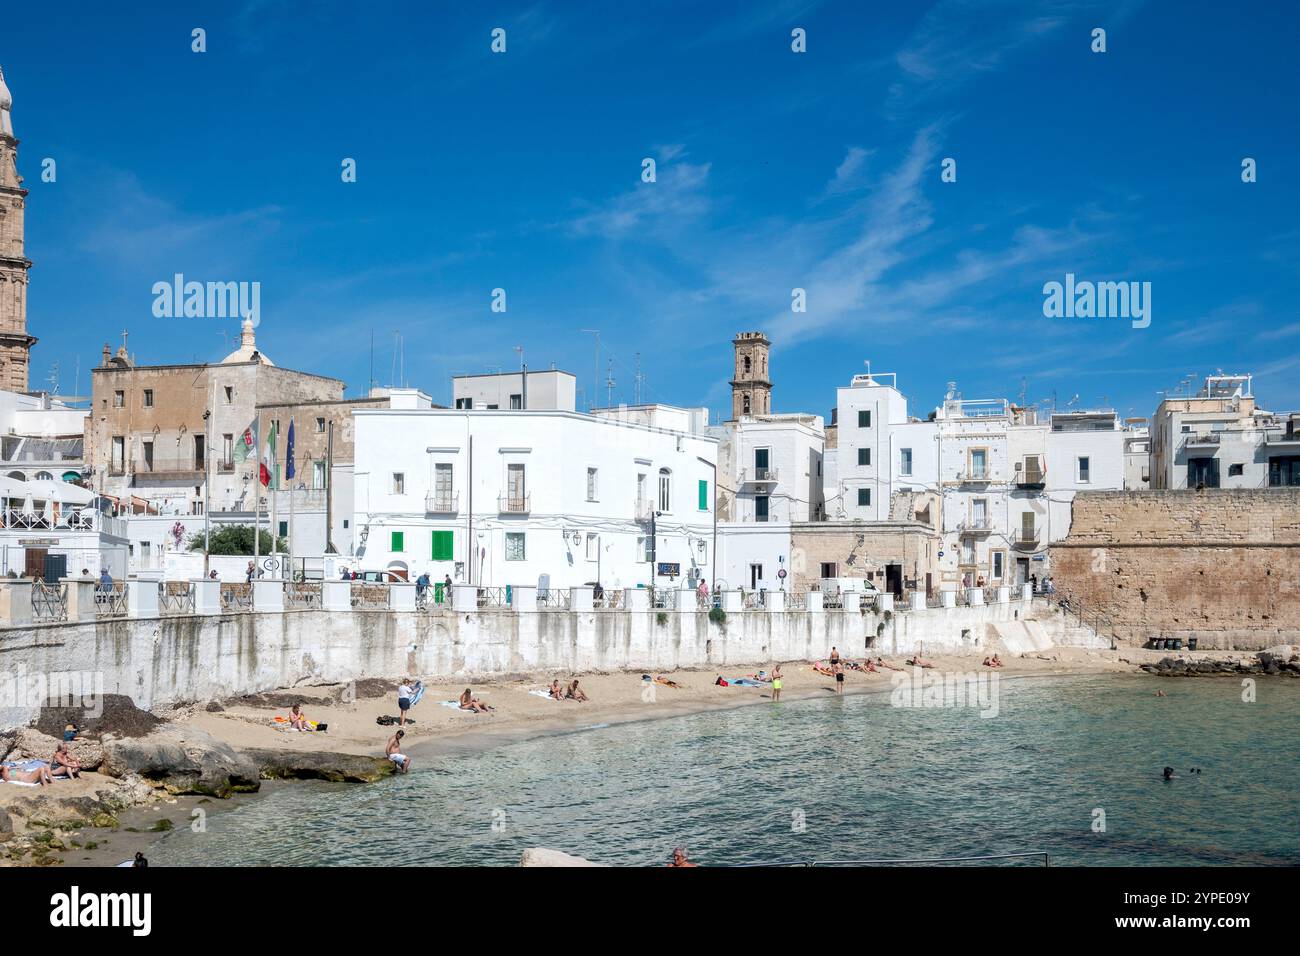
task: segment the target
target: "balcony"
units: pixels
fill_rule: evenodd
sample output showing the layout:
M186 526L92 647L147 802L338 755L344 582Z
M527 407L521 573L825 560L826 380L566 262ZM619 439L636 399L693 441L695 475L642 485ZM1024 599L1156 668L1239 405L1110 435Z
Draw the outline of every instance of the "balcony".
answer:
M1015 484L1018 489L1025 490L1042 490L1045 486L1045 470L1040 469L1018 471L1015 480Z
M986 468L982 469L976 469L964 468L957 473L953 479L956 483L963 484L987 484L992 482L998 480L990 469Z
M774 485L779 481L778 469L769 467L751 467L745 469L742 478L742 484L763 484Z
M1036 528L1022 528L1016 529L1012 537L1012 543L1014 547L1021 549L1033 549L1037 548L1041 540L1041 532Z
M453 515L458 513L458 494L430 494L426 496L425 501L426 513L433 514Z
M1221 435L1218 433L1204 433L1202 434L1189 434L1184 436L1182 443L1184 448L1204 448L1213 449L1219 447L1221 440Z
M232 460L223 460L218 462L217 469L218 473L225 474L232 474L235 470L235 462Z
M1272 429L1265 432L1264 440L1265 444L1271 447L1292 448L1300 448L1300 434L1290 429Z
M987 534L991 532L992 528L992 520L987 518L974 518L963 521L958 524L958 530L960 534L969 535Z
M499 514L515 514L526 515L531 513L531 495L525 494L521 495L503 495L499 497Z

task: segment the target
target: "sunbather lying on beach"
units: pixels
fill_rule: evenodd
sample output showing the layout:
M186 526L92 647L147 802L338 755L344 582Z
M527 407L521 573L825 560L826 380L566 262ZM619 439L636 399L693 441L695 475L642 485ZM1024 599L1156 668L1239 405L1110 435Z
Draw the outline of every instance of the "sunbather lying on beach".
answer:
M50 760L50 776L63 776L71 778L79 778L81 768L79 762L70 755L66 742L60 742Z
M565 697L568 699L580 702L587 702L588 698L584 691L579 688L579 681L575 678L566 690Z
M925 661L919 654L908 660L905 662L909 665L925 668L933 668L935 664L931 661Z
M994 668L1003 666L1003 661L1002 663L996 654L991 657L986 657L983 662L984 667L985 666Z
M812 664L812 669L821 675L830 677L834 676L834 672L832 668L824 665L820 662L816 662Z
M878 667L882 667L897 671L902 671L903 668L884 661L879 656L876 660L876 664Z
M54 782L48 766L42 762L37 764L33 770L23 771L0 766L0 781L8 783L18 783L37 784L44 786Z
M674 688L680 688L681 684L660 675L655 677L655 683Z
M485 713L493 709L478 699L472 696L470 688L466 688L460 697L459 702L460 709L464 710L468 710L475 713Z

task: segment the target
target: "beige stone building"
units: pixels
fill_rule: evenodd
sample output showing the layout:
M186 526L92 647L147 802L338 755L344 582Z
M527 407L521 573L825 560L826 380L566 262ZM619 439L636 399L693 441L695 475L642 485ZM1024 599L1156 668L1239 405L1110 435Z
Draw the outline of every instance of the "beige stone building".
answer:
M732 419L770 414L772 384L770 380L768 367L770 342L762 332L742 332L733 340L734 354L734 372L732 382Z
M842 521L798 522L791 525L790 567L794 590L803 590L825 579L864 578L878 589L898 594L911 589L934 595L939 589L939 554L943 546L941 536L932 526L917 520L870 522Z
M290 406L342 402L345 383L333 378L278 367L257 349L252 323L245 320L240 347L216 364L138 365L123 346L113 356L105 345L102 364L92 372L92 409L87 418L85 436L86 459L94 489L117 500L121 509L178 515L204 513L204 474L210 475L210 508L214 511L252 511L261 491L255 460L237 461L236 447L241 435L253 425L259 405ZM259 446L265 446L266 424L257 431Z
M28 271L32 264L24 254L24 212L27 193L17 169L17 140L14 135L10 111L13 102L0 69L0 389L24 393L28 388L29 352L36 339L27 333L26 310Z

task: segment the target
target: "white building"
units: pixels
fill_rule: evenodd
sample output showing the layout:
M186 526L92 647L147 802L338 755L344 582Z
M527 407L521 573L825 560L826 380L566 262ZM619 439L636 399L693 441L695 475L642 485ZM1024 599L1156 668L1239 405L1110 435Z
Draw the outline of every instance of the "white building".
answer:
M823 484L824 428L821 416L801 414L778 414L738 419L709 430L720 441L719 462L719 519L733 523L802 522L820 520L824 517Z
M710 437L597 415L551 410L384 410L356 411L354 493L356 567L413 578L427 571L436 582L446 578L491 587L546 584L557 589L597 582L609 590L651 584L670 587L693 586L700 576L711 580L714 551L714 479L718 440Z
M1250 375L1217 375L1207 377L1196 396L1166 397L1157 408L1151 427L1151 487L1159 489L1220 488L1256 488L1300 485L1300 437L1295 430L1295 416L1276 415L1257 406Z
M574 411L576 406L576 377L566 371L550 370L453 376L453 408L461 410L473 409L480 410L514 409Z

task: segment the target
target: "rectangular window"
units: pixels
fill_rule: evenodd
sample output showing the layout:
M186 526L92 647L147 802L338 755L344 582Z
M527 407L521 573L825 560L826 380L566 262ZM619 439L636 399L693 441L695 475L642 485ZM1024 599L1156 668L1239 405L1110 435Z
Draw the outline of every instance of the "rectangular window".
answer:
M857 492L857 501L859 506L867 507L871 505L871 488L859 488Z
M458 410L466 409L467 410L472 410L473 405L472 398L456 398L453 406Z
M651 560L649 543L650 539L645 536L638 536L636 547L637 560L643 562L648 562Z
M1026 456L1024 463L1024 482L1031 484L1038 484L1043 482L1044 476L1041 464L1041 460L1039 456Z
M323 417L316 417L316 429L317 433L324 433L326 430L326 419Z
M598 468L587 467L587 485L586 500L590 502L594 502L598 500L597 496L598 490Z
M112 441L112 453L111 467L119 472L123 470L124 464L125 436L113 436Z
M755 480L765 480L769 477L770 459L769 449L763 448L754 450Z
M1004 576L1004 568L1005 552L998 550L991 552L991 578L1001 580Z
M150 554L150 541L140 541L140 553L142 558L148 558Z
M508 510L520 512L525 511L526 487L526 476L525 465L521 463L507 465L507 500Z
M587 561L597 561L599 557L599 535L590 533L586 535L586 550L585 555Z
M1235 463L1229 465L1229 476L1243 476L1244 472L1244 465L1241 463Z
M224 386L224 403L228 405L233 404L233 394L234 390L232 386Z
M769 520L769 496L755 496L755 513L756 521L765 522Z
M113 398L113 407L118 408L124 407L124 390L115 390Z
M510 403L509 408L518 410L522 408L522 394L512 394L510 397Z
M148 408L152 408L154 405L154 393L152 389L143 389L143 407Z
M1187 462L1187 488L1199 488L1197 487L1216 488L1220 486L1219 477L1219 463L1216 458L1208 457L1189 458Z
M838 571L837 564L833 562L823 562L820 566L820 577L823 579L832 579L838 577Z
M871 462L871 448L858 448L857 463L860 466L870 466Z
M505 561L522 561L526 560L525 539L525 532L507 532L505 536Z
M404 551L404 532L398 531L393 531L390 536L390 551L394 553L399 553Z
M986 477L988 473L987 466L988 458L986 449L970 449L969 463L970 477L978 479Z
M1078 481L1081 483L1086 483L1090 481L1090 458L1086 456L1081 456L1077 459L1078 475Z
M912 453L912 448L902 448L900 451L900 474L903 476L911 476L913 472Z
M194 470L204 470L206 466L205 463L205 436L201 435L197 435L193 437L194 454Z
M972 519L976 527L981 527L988 521L988 500L985 498L976 498L972 500Z
M1036 540L1035 523L1035 516L1033 512L1023 512L1021 520L1021 541L1030 542Z
M871 410L858 410L858 427L863 428L871 428Z
M152 471L154 467L154 442L146 440L142 444L144 466L147 471Z
M322 461L313 462L313 487L317 489L324 489L326 484L326 463Z
M228 467L233 467L233 451L234 447L233 434L223 434L222 439L223 443L222 448L222 464Z
M698 509L701 511L708 511L710 506L709 495L709 484L707 480L702 479L698 481Z
M449 530L436 530L432 532L431 559L437 561L446 561L453 560L454 532Z
M278 533L279 537L284 538L288 535L288 521L280 521Z
M435 467L434 480L434 496L438 507L443 510L450 511L452 507L453 481L453 465L449 463L436 463Z
M404 473L392 473L392 493L398 495L405 494L405 486Z
M661 470L659 477L659 510L665 512L671 511L671 475L665 470Z

